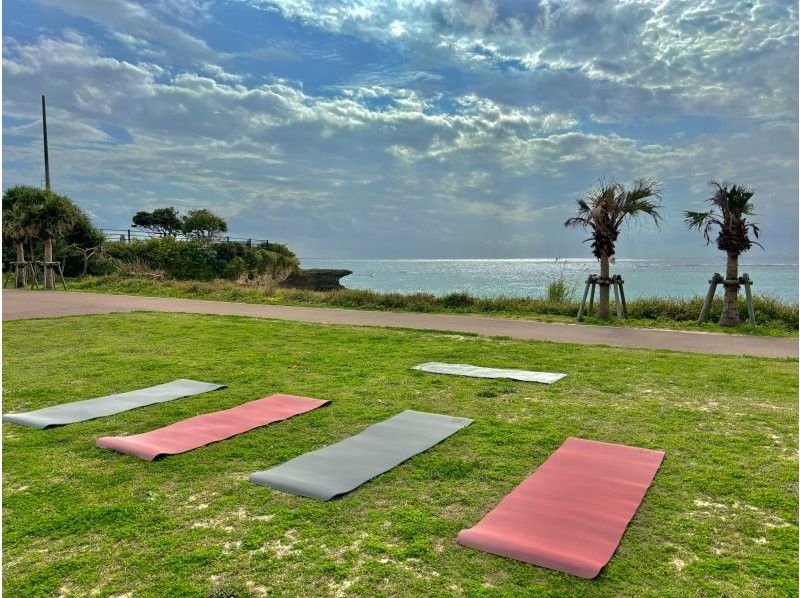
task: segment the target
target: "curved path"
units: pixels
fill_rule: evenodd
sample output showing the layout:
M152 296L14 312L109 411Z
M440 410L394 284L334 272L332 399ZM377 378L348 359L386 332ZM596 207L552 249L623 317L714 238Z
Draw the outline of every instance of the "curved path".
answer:
M519 339L606 345L629 348L663 349L699 353L772 357L798 357L798 339L635 328L626 328L540 322L479 316L407 313L251 304L183 299L83 293L3 290L3 320L119 312L152 311L244 316L314 323L393 327L474 333L489 336L506 336Z

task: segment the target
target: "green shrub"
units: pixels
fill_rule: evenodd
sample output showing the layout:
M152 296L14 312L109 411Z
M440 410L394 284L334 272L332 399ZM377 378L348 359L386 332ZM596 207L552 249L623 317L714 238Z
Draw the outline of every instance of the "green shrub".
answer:
M575 291L575 286L567 281L565 277L562 275L558 278L553 280L548 284L547 291L547 299L552 302L561 303L569 301L573 299Z
M247 269L247 265L242 257L236 256L227 263L223 271L223 277L227 279L234 280L238 279Z
M466 308L474 305L477 299L465 292L454 292L445 295L438 299L437 303L443 307L448 308Z
M245 274L252 279L258 276L267 275L276 280L281 280L298 269L298 261L295 255L282 244L269 244L269 250L263 246L255 247L230 242L210 243L199 240L182 241L171 237L134 240L128 243L108 242L105 246L105 255L121 262L129 263L136 259L140 260L155 269L164 271L168 277L180 280L193 280L206 281L221 277L235 279Z

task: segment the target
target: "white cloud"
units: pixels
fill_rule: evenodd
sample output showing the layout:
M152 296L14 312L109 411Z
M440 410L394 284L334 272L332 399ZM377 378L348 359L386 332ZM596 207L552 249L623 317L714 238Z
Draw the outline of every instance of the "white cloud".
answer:
M791 52L796 40L781 21L787 11L761 2L753 6L752 33L740 30L733 59L725 54L731 16L664 3L654 8L638 3L570 3L532 3L524 15L487 0L463 3L411 2L396 5L281 3L282 13L329 29L385 38L393 22L403 25L397 43L421 53L386 78L385 72L354 76L352 82L312 93L298 82L272 77L261 84L189 39L165 42L178 25L164 25L159 14L179 5L170 0L137 11L123 0L109 4L128 25L118 27L79 0L47 0L103 25L137 57L125 60L110 55L98 42L73 31L24 43L8 37L4 49L6 137L4 164L5 182L39 182L41 144L38 135L38 94L46 92L50 108L53 180L111 227L125 226L134 210L172 204L182 209L210 205L230 219L232 231L249 236L279 236L306 255L481 255L581 255L577 238L561 231L577 196L601 176L652 176L664 181L670 244L695 237L683 230L679 211L704 199L708 178L728 178L757 187L766 239L784 236L783 247L793 247L786 223L796 217L797 122L788 100L796 97L796 79L768 61ZM668 137L655 142L634 131L603 132L580 121L588 111L594 121L612 123L641 114L679 117L683 111L743 117L729 132ZM472 77L466 91L449 92L442 75L431 73L427 58L456 67ZM206 2L185 2L175 11L181 22L194 23L210 18ZM177 67L162 56L179 49L169 43L188 44L190 61ZM498 63L523 59L531 70L498 71ZM142 31L150 18L163 27ZM598 40L586 40L593 26Z
M188 62L215 60L216 54L204 41L186 32L183 28L166 23L162 20L166 16L188 22L203 18L209 7L208 2L198 2L191 0L159 0L154 7L162 14L160 19L144 6L129 0L41 0L35 0L39 3L63 10L74 15L90 20L106 28L121 41L135 42L130 47L142 46L142 41L136 42L137 38L156 45L168 51L164 56L167 60L173 58ZM145 51L150 51L145 45Z
M524 77L536 82L554 73L569 75L559 80L575 93L571 105L577 107L586 95L581 88L593 81L606 84L622 97L633 88L643 100L649 95L661 100L675 98L676 105L689 112L734 118L751 117L767 120L796 118L797 7L793 4L776 0L681 0L575 1L540 0L526 3L486 0L395 2L356 0L344 3L330 0L245 0L251 5L279 10L285 17L331 31L357 35L369 40L382 40L402 23L402 36L394 36L409 54L418 56L431 67L443 61L454 61L466 69L496 70L504 61L529 70ZM593 107L596 113L614 114L614 95L604 101L609 105ZM644 100L642 109L652 108Z

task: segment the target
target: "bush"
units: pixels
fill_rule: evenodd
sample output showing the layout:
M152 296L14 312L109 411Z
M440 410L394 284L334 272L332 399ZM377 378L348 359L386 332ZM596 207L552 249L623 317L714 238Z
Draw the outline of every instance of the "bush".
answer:
M247 268L247 266L244 259L240 256L236 256L228 262L223 271L223 277L232 280L236 280L243 274Z
M558 278L553 280L548 284L547 291L547 299L552 302L562 303L570 301L573 299L575 291L575 286L567 281L563 275Z
M475 304L476 300L474 297L465 292L453 292L443 296L437 301L441 306L447 308L466 308Z
M268 249L262 246L254 247L230 242L210 243L198 240L181 241L171 237L135 240L128 243L108 242L105 246L105 255L127 264L137 258L152 268L163 271L167 277L183 280L193 280L206 281L221 277L232 279L237 279L245 275L252 280L266 276L280 281L298 269L298 261L295 255L285 246L278 244L270 244Z

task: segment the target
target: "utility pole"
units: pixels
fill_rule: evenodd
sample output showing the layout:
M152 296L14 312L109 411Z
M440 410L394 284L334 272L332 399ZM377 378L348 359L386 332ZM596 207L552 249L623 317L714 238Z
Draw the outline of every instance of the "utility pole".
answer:
M43 140L44 156L45 178L45 186L48 191L51 187L50 182L49 161L48 148L47 127L46 116L45 95L42 95L41 100L42 106L43 128Z
M43 286L44 290L55 289L55 273L52 264L53 260L52 251L52 241L46 240L45 244L42 264L43 266ZM42 104L43 132L44 165L45 167L45 186L48 193L51 188L50 179L48 145L46 116L45 95L43 94L41 98ZM37 266L34 260L34 268ZM35 278L35 270L34 272L34 280ZM63 281L63 273L62 275L62 283Z

